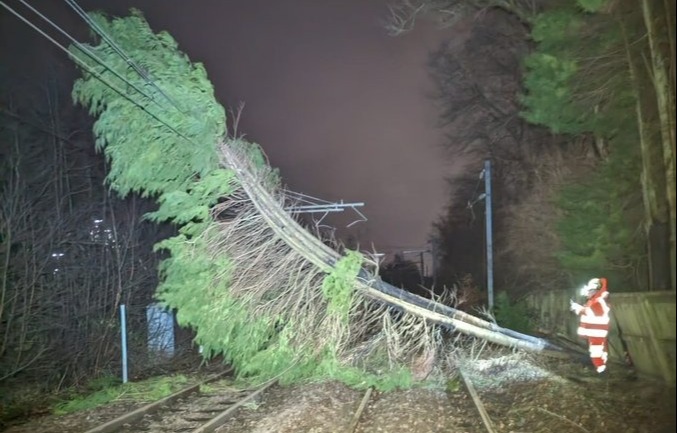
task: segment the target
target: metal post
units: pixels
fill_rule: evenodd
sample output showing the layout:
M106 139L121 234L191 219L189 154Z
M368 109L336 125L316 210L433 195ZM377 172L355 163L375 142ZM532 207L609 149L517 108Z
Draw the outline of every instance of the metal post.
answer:
M122 357L122 382L127 384L128 380L128 374L127 351L127 347L126 324L126 309L124 304L120 305L121 329L121 335Z
M488 308L492 311L494 304L493 270L493 250L492 227L492 201L491 178L491 164L490 160L485 160L484 168L485 188L485 202L486 232L487 284Z
M431 240L431 265L432 279L433 287L436 288L437 278L437 241L438 240L435 239Z

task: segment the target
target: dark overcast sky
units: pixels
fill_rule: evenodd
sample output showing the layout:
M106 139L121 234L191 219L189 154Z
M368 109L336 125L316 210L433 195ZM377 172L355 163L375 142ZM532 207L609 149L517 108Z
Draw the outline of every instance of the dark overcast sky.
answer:
M116 1L79 1L84 9L100 8L114 15L126 15L130 6L143 10L153 30L168 30L192 60L204 63L219 99L228 110L243 101L246 105L239 130L251 140L259 143L268 155L272 165L280 169L284 181L291 189L331 201L365 202L362 212L370 219L341 232L358 237L363 249L389 251L399 247L409 249L423 247L431 231L431 225L447 202L448 190L445 178L462 165L440 150L444 135L436 126L437 112L428 96L433 88L426 69L427 56L449 34L421 21L412 33L396 38L387 35L381 24L387 13L385 2L372 0L311 0L277 1L262 0L214 1ZM12 67L21 68L35 60L47 43L43 41L31 42L40 38L22 25L20 35L10 30L9 21L18 21L2 10L2 50L15 45L17 35L21 36L22 55L12 59ZM53 15L59 24L81 36L79 19L65 5L35 0L30 3ZM348 211L342 217L325 220L340 228L357 217Z

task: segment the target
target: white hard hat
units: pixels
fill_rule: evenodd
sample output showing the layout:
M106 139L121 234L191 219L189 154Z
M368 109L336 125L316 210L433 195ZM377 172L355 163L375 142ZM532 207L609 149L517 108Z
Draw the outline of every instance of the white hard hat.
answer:
M602 284L599 278L592 278L586 285L581 288L580 293L581 296L585 296L587 297L591 296L594 292L602 288Z

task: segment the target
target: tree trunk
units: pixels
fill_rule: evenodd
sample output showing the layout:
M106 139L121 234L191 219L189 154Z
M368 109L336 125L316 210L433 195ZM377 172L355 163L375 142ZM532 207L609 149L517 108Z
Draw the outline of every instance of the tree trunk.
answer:
M519 333L447 306L392 286L362 269L356 278L356 287L366 297L418 317L425 321L438 324L452 330L497 344L514 348L541 353L552 356L566 356L561 349L546 340ZM229 142L221 145L222 165L235 171L243 189L264 220L289 247L302 254L304 258L322 271L331 272L341 256L297 223L262 184L245 161L231 147Z
M669 221L668 229L669 233L669 265L671 273L671 289L675 291L675 227L676 223L675 211L675 115L674 94L675 90L669 77L670 65L670 56L674 59L675 51L668 51L671 37L669 28L670 22L670 10L654 10L654 2L650 0L643 0L641 5L649 43L650 54L649 75L652 81L655 93L660 129L660 137L662 144L662 151L668 207ZM664 30L665 34L661 38L660 31Z
M645 211L645 231L647 239L647 244L649 279L649 290L668 290L671 286L668 260L670 253L667 243L661 240L669 235L668 223L670 219L668 207L665 168L661 139L653 132L651 122L655 117L656 97L650 85L650 80L643 65L643 49L638 50L631 42L627 33L627 26L622 16L619 23L624 33L624 38L628 67L636 102L636 114L642 165L641 180Z

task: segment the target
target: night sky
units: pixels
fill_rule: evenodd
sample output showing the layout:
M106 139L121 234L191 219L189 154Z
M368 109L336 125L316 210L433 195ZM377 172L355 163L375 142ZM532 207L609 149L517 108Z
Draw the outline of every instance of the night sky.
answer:
M443 132L436 125L438 112L429 96L433 87L426 68L428 54L451 34L421 20L413 32L396 38L387 35L382 23L388 12L384 1L346 0L323 1L311 0L280 1L252 0L230 1L118 1L79 1L83 9L101 8L114 15L127 15L129 6L142 10L154 31L167 30L191 60L204 63L221 103L229 110L244 101L245 109L238 131L261 145L290 189L330 201L365 202L360 210L369 220L344 228L359 216L348 210L342 215L332 215L323 221L336 227L343 238L355 237L363 250L386 252L424 248L431 233L431 225L448 202L449 188L445 178L462 168L463 163L442 150ZM56 52L42 37L2 9L2 64L13 72L30 71L34 75L44 69L45 52ZM80 19L62 2L30 2L81 40L87 34ZM64 53L55 53L58 62L69 62ZM26 12L16 1L8 4Z

